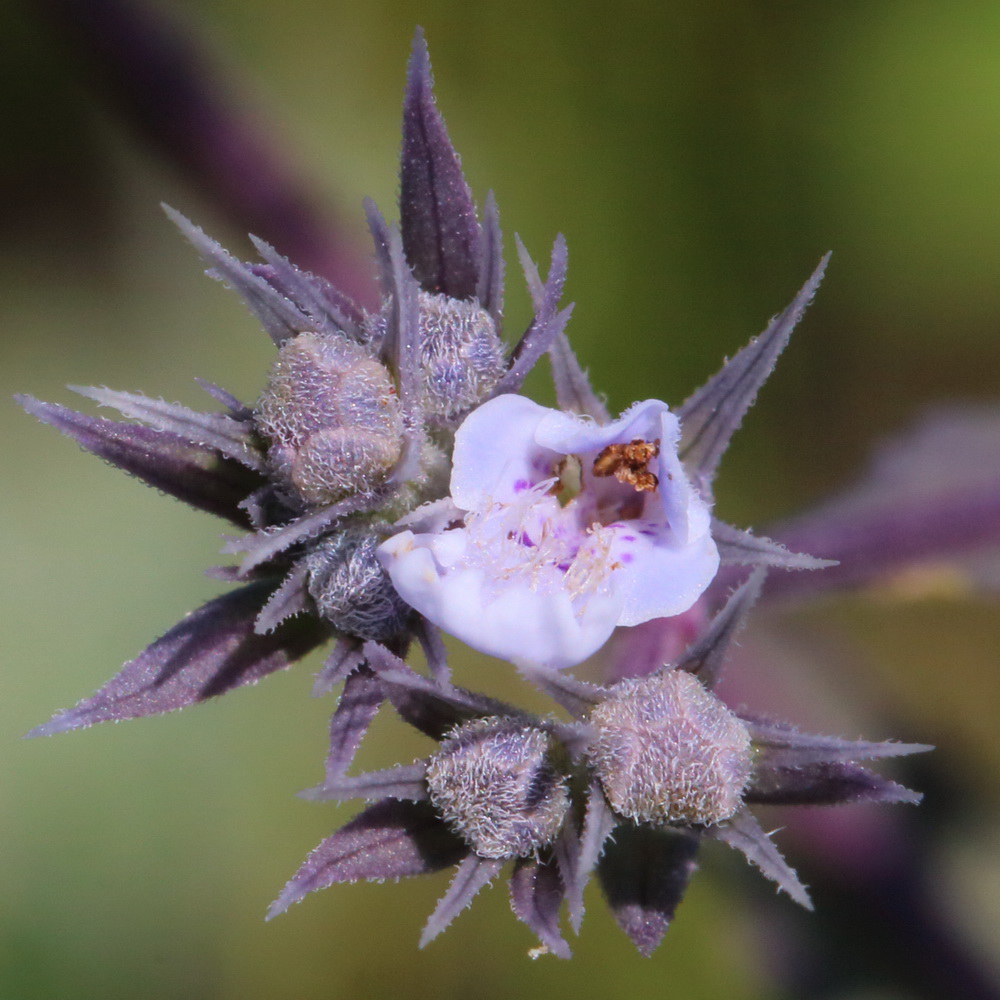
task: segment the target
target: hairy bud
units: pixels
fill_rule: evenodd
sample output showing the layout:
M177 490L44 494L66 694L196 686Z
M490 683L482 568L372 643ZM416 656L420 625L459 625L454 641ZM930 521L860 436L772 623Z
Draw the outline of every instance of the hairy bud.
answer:
M669 669L641 680L620 682L610 697L592 710L591 721L598 734L590 752L591 762L614 812L640 822L714 825L730 817L740 808L752 769L750 738L745 724L691 674L683 670Z
M418 294L420 348L419 352L422 378L421 400L426 415L452 419L482 400L496 385L505 369L502 344L491 315L476 302L423 291ZM386 310L369 318L373 338L376 342L384 336L386 325Z
M447 823L483 858L527 856L556 838L570 804L565 777L553 763L554 744L545 731L515 718L494 716L471 721L455 728L428 763L426 777L431 800Z
M367 640L385 640L401 633L411 612L410 608L397 594L387 574L375 556L381 537L367 526L347 529L322 539L311 550L306 558L309 591L321 616L341 632Z
M361 346L339 336L305 332L283 343L256 411L257 428L270 442L268 458L275 475L308 505L330 504L353 493L364 492L381 483L401 455L402 424L394 386L387 370Z

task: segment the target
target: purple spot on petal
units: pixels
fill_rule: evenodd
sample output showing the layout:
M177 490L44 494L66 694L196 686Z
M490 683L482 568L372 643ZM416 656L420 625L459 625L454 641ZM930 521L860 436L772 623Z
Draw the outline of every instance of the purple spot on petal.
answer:
M655 537L658 532L653 529L649 528L643 528L639 530L641 535L648 537Z
M635 542L637 538L633 535L624 535L621 540L625 542Z
M621 554L621 561L626 564L633 562L635 557L633 553L627 552Z
M522 492L530 488L531 484L528 480L522 479L517 479L513 485L513 488L516 493Z

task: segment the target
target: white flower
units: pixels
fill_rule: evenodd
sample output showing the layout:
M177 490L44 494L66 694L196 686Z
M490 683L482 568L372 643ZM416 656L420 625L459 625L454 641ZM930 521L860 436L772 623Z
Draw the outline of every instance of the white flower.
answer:
M456 432L450 499L461 517L460 525L422 532L402 531L383 543L378 554L401 597L435 624L479 650L513 662L562 668L578 663L601 647L616 626L632 626L651 619L676 615L690 608L715 576L720 558L710 534L710 511L688 479L677 455L680 424L664 403L652 399L635 404L615 421L603 426L581 417L543 407L524 397L506 393L475 409Z

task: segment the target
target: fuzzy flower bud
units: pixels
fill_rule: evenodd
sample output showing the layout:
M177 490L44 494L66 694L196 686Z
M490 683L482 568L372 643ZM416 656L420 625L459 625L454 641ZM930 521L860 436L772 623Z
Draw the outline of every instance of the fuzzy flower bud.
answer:
M737 813L753 769L750 737L745 724L691 674L683 670L667 669L637 681L622 681L608 699L594 708L590 721L598 733L589 757L614 812L639 822L715 825Z
M268 460L277 478L309 505L331 504L354 492L364 492L381 483L401 455L402 425L395 389L387 369L360 345L332 334L303 333L283 343L256 411L257 429L270 441Z
M403 628L411 611L397 594L375 554L381 539L372 529L363 526L342 531L324 538L313 547L306 558L309 591L321 616L341 632L364 639L384 640L398 634Z
M477 301L458 299L446 295L421 291L418 295L419 321L419 355L422 379L421 402L426 415L451 419L479 402L494 388L506 368L502 344L492 317ZM368 318L373 341L378 342L384 337L390 303L383 311Z
M554 746L551 737L541 729L514 718L492 716L467 722L453 731L427 765L426 778L431 800L446 822L482 857L489 858L525 857L556 839L569 806L569 796L565 778L553 763Z

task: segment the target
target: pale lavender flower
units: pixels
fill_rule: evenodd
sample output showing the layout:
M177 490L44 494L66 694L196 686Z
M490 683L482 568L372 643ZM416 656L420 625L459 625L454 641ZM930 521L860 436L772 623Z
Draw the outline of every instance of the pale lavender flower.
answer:
M429 532L400 531L378 550L398 593L432 622L478 649L509 661L561 668L578 663L597 650L616 628L686 612L709 584L718 568L719 556L711 536L709 507L693 488L676 454L681 428L664 403L653 400L637 403L616 420L602 426L587 418L546 408L518 395L502 395L475 409L456 432L450 497L462 519L462 525Z

